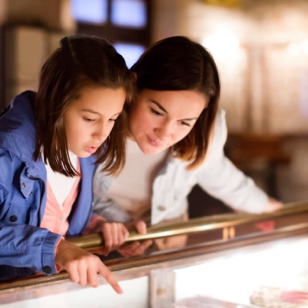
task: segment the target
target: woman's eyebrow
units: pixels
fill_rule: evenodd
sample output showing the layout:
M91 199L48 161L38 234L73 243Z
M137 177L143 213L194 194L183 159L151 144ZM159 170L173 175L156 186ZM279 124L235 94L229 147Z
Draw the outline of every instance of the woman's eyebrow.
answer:
M167 110L160 104L157 102L153 100L151 100L150 99L151 103L155 104L158 108L167 114L168 114ZM189 118L181 119L181 121L191 121L196 120L199 118L197 117L192 117L194 118Z
M160 104L157 102L151 99L151 101L150 99L151 103L155 104L159 109L167 114L168 114L167 110Z
M197 117L193 118L180 119L182 120L180 121L191 121L196 120L199 118Z

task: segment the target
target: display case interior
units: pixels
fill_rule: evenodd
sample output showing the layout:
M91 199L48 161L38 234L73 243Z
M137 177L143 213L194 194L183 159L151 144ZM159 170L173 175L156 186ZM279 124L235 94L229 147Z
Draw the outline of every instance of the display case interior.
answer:
M179 308L192 307L308 307L308 222L308 204L289 206L279 212L264 215L230 214L200 218L186 223L154 228L150 228L147 236L150 238L188 234L188 241L185 247L160 251L152 248L144 256L125 258L114 255L110 258L104 258L104 262L115 274L125 294L117 295L103 278L99 279L100 284L98 288L82 287L69 281L67 273L63 272L53 276L35 276L4 283L0 283L0 300L1 308L40 307L138 307L175 307ZM87 247L91 252L100 252L97 243L102 239L97 234L92 237L73 239L78 245ZM130 234L131 239L143 240L135 234ZM271 227L259 229L260 222Z

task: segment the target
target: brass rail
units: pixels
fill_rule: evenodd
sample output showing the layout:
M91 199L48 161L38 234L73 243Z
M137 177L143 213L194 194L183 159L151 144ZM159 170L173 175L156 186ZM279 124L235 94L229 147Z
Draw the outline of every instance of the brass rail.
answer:
M134 231L131 231L128 237L127 242L144 240L185 234L189 234L239 225L249 223L265 220L269 220L275 218L293 214L297 214L308 211L308 202L298 202L296 203L289 203L284 205L281 209L271 213L253 214L241 213L223 214L191 219L189 221L161 226L157 226L149 227L146 234L140 234ZM101 233L97 233L83 236L66 238L71 242L84 249L92 247L102 246L104 241Z

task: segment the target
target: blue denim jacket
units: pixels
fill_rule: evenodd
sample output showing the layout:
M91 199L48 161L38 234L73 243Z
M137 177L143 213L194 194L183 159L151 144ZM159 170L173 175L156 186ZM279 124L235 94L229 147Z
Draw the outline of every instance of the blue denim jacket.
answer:
M18 276L18 273L36 271L48 274L56 273L54 258L55 245L61 236L39 227L43 217L46 204L46 169L43 160L33 161L36 134L31 101L36 97L34 92L26 91L16 97L0 116L0 280L10 276ZM69 218L69 229L66 235L79 235L84 230L91 216L92 196L92 178L95 170L94 157L80 159L82 177L78 195Z

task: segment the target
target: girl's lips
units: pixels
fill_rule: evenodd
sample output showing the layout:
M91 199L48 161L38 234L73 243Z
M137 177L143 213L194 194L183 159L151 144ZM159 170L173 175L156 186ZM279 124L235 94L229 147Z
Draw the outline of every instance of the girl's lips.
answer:
M97 151L98 147L87 147L85 148L86 152L87 152L91 154L95 153Z

